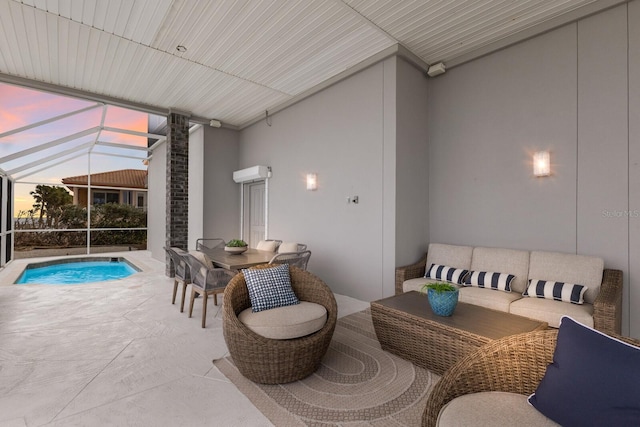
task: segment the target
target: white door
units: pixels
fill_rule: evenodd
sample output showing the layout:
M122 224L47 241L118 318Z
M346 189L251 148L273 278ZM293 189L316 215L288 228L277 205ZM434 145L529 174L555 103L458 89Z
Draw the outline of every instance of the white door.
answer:
M245 193L244 198L245 202L244 211L244 225L243 223L244 235L248 238L247 242L249 246L255 248L258 242L265 239L265 222L266 218L265 201L265 181L258 181L250 183L244 185Z

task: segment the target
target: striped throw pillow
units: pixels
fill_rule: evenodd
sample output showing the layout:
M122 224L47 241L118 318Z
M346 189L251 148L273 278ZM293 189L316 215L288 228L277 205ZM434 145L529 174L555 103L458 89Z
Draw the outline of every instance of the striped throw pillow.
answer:
M467 275L468 271L463 269L455 269L457 268L442 265L432 264L425 274L425 278L447 281L453 283L462 284L466 275Z
M495 290L499 290L507 292L511 292L511 283L515 277L514 275L504 273L475 271L470 271L464 283L465 286L471 286L483 288L489 288Z
M584 300L584 295L587 289L587 287L583 285L560 282L539 280L530 278L528 286L522 296L541 298L573 303L574 304L583 304Z

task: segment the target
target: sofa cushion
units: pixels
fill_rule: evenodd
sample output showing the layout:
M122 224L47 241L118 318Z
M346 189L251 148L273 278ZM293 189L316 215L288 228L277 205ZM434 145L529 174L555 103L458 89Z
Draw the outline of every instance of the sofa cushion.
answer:
M421 277L420 278L416 278L408 280L403 282L403 292L416 291L420 292L425 284L436 283L440 280Z
M448 282L458 284L462 284L464 280L468 273L468 270L451 267L445 265L431 264L426 271L425 278L430 279L434 279Z
M459 294L459 301L480 306L487 308L505 312L509 312L510 304L514 301L522 298L521 294L513 292L494 292L490 290L476 287L461 287Z
M594 425L599 426L640 426L640 383L638 379L640 372L640 348L623 342L580 324L565 316L561 322L552 364L548 366L545 375L534 393L530 396L529 401L533 406L548 417L563 425L572 426Z
M542 298L571 303L576 304L583 304L584 300L584 294L587 289L585 286L561 282L547 281L532 279L530 279L529 284L523 295L525 297L531 297Z
M480 271L470 271L466 277L463 285L489 289L494 290L499 290L507 292L511 292L511 283L515 276L510 274L504 273Z
M238 319L251 330L256 333L267 338L274 339L290 339L305 336L313 333L321 329L325 325L327 317L327 309L323 306L315 303L302 301L298 304L257 312L253 312L250 307L238 314Z
M591 327L593 326L593 305L587 303L580 305L573 304L546 299L532 298L522 298L510 304L509 313L547 322L549 326L557 328L560 324L560 319L565 315L570 316L580 322Z
M438 417L437 426L442 427L475 426L487 426L554 427L558 425L527 403L527 396L511 393L494 391L496 392L482 392L463 395L452 400L441 409Z
M288 264L283 264L273 268L255 269L246 269L242 270L246 283L253 311L256 312L300 303L291 286Z
M431 243L428 248L426 263L426 270L433 264L444 265L467 270L470 268L473 248L469 246L461 246Z
M476 271L486 271L501 272L511 274L515 276L511 286L513 292L523 293L526 288L528 279L529 265L529 259L530 255L528 251L498 248L477 247L473 249L473 254L470 269Z
M551 252L533 251L530 256L529 279L534 279L573 283L585 285L588 289L585 294L584 300L592 305L599 292L602 280L604 267L604 262L602 258L588 256Z

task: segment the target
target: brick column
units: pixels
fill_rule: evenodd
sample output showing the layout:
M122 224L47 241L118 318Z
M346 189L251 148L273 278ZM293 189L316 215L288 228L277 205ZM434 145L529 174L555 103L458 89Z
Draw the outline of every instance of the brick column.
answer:
M168 119L166 151L166 247L177 247L188 250L188 151L189 129L189 115L173 112L169 112ZM165 274L171 277L175 274L173 267L167 255Z

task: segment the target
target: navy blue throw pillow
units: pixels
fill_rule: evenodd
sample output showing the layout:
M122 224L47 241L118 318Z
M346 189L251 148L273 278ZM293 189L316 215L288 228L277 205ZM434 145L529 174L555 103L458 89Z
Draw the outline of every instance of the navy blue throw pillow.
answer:
M585 326L565 316L561 320L554 357L536 391L529 398L529 402L544 415L565 427L580 426L640 426L640 349Z
M260 269L245 269L241 271L244 275L252 307L252 312L258 312L284 306L299 304L299 301L292 288L291 284L288 264L281 264L276 267Z

